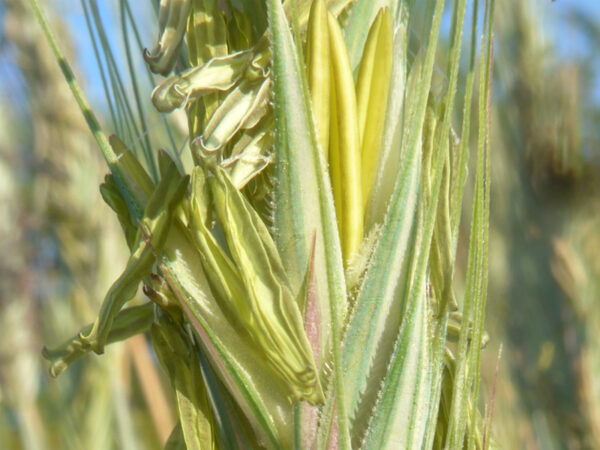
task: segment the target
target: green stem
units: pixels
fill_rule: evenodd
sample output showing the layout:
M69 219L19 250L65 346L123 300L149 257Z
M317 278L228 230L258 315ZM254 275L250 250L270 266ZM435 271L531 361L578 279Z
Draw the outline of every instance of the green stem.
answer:
M69 65L61 51L45 17L41 10L37 0L29 0L32 6L44 33L49 43L72 93L92 133L102 152L105 159L108 164L113 164L117 162L117 157L110 145L106 136L102 130L85 97Z

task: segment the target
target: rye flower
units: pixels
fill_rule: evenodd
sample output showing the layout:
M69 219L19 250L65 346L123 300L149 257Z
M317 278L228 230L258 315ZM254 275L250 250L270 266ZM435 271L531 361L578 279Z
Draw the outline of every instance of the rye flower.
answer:
M477 21L472 24L470 63L466 77L464 104L455 105L467 1L454 1L451 50L442 96L431 93L444 0L426 1L427 34L420 29L417 2L356 0L267 1L161 0L157 46L144 56L153 72L168 76L155 87L151 101L161 113L184 107L187 114L193 167L181 167L163 151L142 162L116 137L106 140L66 65L62 65L110 167L101 193L119 217L132 254L125 269L108 293L95 323L57 351L45 351L55 374L89 350L100 354L106 344L151 328L152 343L176 394L179 418L168 445L184 441L189 448L448 448L489 446L477 406L485 304L489 194L488 104L490 93L493 0L486 3L479 59ZM457 301L454 289L454 266L471 131L471 105L476 72L479 82L478 147L466 293ZM150 301L147 307L125 307L141 284ZM188 66L171 73L185 46ZM144 166L161 168L157 179L152 179ZM417 33L422 46L409 45L409 35ZM42 17L41 21L60 59L60 53Z

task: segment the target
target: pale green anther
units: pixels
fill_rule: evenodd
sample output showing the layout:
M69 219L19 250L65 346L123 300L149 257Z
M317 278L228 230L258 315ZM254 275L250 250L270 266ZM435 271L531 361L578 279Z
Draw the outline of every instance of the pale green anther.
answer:
M191 6L191 0L161 0L159 15L159 35L157 43L151 52L146 49L144 52L144 58L148 64L152 72L166 76L171 72L176 62L184 35L186 30L187 22Z
M270 110L269 102L272 84L269 78L257 82L243 81L225 98L207 124L203 134L194 143L207 155L218 151L234 137L240 130L253 128Z
M180 75L175 75L169 78L155 88L152 94L152 102L159 112L170 112L185 105L189 101L194 100L204 95L215 92L226 91L232 88L244 74L246 66L253 55L252 51L244 51L221 57L213 58L204 65L188 69Z
M274 125L272 120L267 120L266 124L258 126L250 130L244 131L233 147L230 157L222 162L221 166L227 169L231 178L233 185L238 189L243 189L250 181L267 167L271 163L273 159L270 154L274 142L273 129Z
M125 303L134 297L139 284L144 277L150 274L157 255L165 244L170 227L174 208L184 194L187 183L187 177L178 176L177 168L173 165L168 176L163 178L149 199L145 209L144 216L140 222L138 234L125 270L109 290L104 300L97 318L91 331L87 334L80 337L83 344L89 346L97 353L102 353L105 344L115 318Z
M224 169L217 167L210 182L216 214L225 232L227 243L243 284L246 294L246 313L251 322L247 323L247 328L269 365L292 392L291 399L304 399L314 404L323 401L323 395L313 357L312 350L304 329L302 318L295 299L290 291L288 279L274 243L265 225L245 198L232 184Z
M249 148L264 140L267 144L272 144L274 131L274 119L272 114L269 114L263 119L253 128L244 130L234 144L228 159L234 160L242 156L247 152ZM265 145L263 149L268 150L271 145ZM271 139L264 139L268 137Z

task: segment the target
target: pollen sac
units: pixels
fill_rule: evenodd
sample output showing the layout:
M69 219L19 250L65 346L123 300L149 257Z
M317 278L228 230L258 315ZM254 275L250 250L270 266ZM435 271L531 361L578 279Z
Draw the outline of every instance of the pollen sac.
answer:
M159 112L170 112L185 105L188 101L197 99L204 95L214 92L230 90L243 75L252 55L251 51L243 51L223 57L215 57L202 66L191 68L181 74L172 76L155 88L152 94L152 102Z
M175 64L187 26L187 22L191 5L191 0L161 0L159 12L159 37L156 45L151 52L147 50L144 51L144 59L148 64L152 72L166 76L171 72Z
M259 81L251 81L245 80L227 95L207 124L203 134L192 144L201 146L202 153L210 154L219 150L232 139L241 130L250 129L256 126L261 119L266 115L270 108L269 100L271 89L271 80L267 79Z
M244 131L234 145L230 157L224 160L220 166L227 169L233 184L237 189L242 189L272 162L271 152L274 141L273 131L274 125L272 117L268 117L264 122L258 125L253 129Z

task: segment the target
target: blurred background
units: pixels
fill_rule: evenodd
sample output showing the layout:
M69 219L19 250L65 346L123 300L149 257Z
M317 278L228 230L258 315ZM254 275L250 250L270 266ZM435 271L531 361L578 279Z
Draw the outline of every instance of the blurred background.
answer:
M600 2L596 0L497 0L492 147L492 197L487 331L490 336L482 367L485 385L481 408L494 408L493 431L499 449L600 449L600 87ZM106 291L123 266L127 252L116 218L101 201L98 188L106 170L26 0L0 0L0 283L0 449L62 449L161 448L174 425L171 394L142 336L107 348L106 355L85 357L56 379L50 378L40 352L43 345L56 346L92 320ZM174 113L167 119L154 113L147 102L154 80L142 63L141 48L153 46L157 2L47 0L41 2L86 93L107 131L116 132L139 153L164 146L185 156L185 117ZM439 47L441 68L446 46Z

